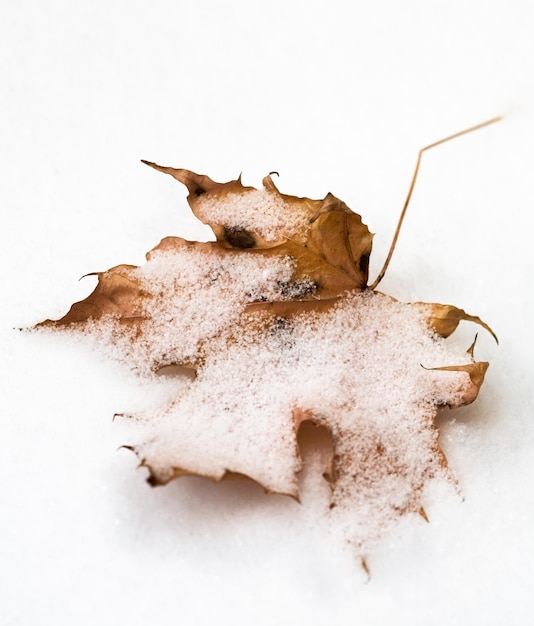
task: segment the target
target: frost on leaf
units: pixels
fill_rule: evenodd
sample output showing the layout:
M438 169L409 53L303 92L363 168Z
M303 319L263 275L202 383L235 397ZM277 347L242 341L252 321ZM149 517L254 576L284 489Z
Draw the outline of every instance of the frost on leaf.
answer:
M451 305L400 302L368 287L368 267L373 237L358 215L330 193L320 201L280 194L269 174L263 181L263 189L247 187L237 180L222 184L191 171L147 164L186 185L191 210L215 232L215 242L193 242L169 236L148 253L145 266L120 265L98 274L98 284L93 293L57 321L46 320L41 326L64 328L90 334L112 347L116 356L146 376L172 365L188 368L194 373L178 388L172 403L136 417L143 426L144 439L131 446L149 472L149 483L160 486L181 475L196 475L218 480L239 473L261 484L267 492L298 496L298 475L303 465L297 438L301 424L308 421L329 430L334 448L323 470L332 491L327 513L361 552L402 514L422 511L421 490L431 478L447 475L446 461L439 447L435 418L439 406L459 407L475 400L488 364L474 361L473 350L461 351L445 341L463 319L488 327L479 319Z

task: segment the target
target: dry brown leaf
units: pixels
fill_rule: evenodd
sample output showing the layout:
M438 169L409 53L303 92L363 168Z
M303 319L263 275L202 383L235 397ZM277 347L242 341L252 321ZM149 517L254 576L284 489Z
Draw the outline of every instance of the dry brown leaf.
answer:
M362 553L399 516L411 512L425 516L421 500L422 489L431 478L447 475L446 461L440 449L434 421L439 406L457 407L472 402L480 390L488 364L474 361L472 348L464 352L444 341L462 321L475 322L494 334L482 320L450 305L400 302L368 287L368 267L373 237L358 215L330 193L321 201L281 194L269 174L260 190L242 185L240 179L223 184L186 170L145 163L185 184L189 192L188 201L195 215L213 229L217 242L200 243L169 236L148 254L145 266L120 265L99 274L96 290L57 321L46 320L39 327L65 328L92 334L115 349L117 356L147 375L169 365L192 368L196 375L185 380L172 404L136 418L144 424L145 440L131 446L149 472L149 483L158 486L183 475L198 475L216 480L245 475L262 485L266 492L287 494L298 499L298 475L303 466L297 437L304 424L312 423L329 433L333 448L321 471L331 486L331 500L326 513Z

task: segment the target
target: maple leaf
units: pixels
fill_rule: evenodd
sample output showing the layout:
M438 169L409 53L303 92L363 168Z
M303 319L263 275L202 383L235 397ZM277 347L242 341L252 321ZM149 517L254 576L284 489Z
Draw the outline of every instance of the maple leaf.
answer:
M445 458L439 447L435 419L439 406L459 407L476 399L489 363L474 361L473 346L465 352L445 341L462 320L476 323L493 333L483 321L450 304L402 303L376 290L378 280L368 287L368 269L373 237L361 218L330 193L321 201L279 193L270 174L264 178L262 190L242 185L240 178L224 184L185 170L144 163L175 178L189 189L188 201L194 214L214 231L216 242L195 242L169 236L148 253L145 266L119 265L99 274L94 293L74 304L64 318L42 322L39 327L64 328L91 334L113 347L117 356L147 376L171 365L189 368L194 374L184 380L172 402L148 415L133 416L144 423L145 440L130 447L149 471L149 483L160 486L182 475L199 475L218 481L239 474L257 481L266 491L298 497L298 476L303 464L298 443L299 428L307 422L326 428L332 437L332 452L322 470L332 489L328 514L362 552L394 521L408 512L422 513L422 489L431 478L449 475ZM422 150L405 207L410 197Z

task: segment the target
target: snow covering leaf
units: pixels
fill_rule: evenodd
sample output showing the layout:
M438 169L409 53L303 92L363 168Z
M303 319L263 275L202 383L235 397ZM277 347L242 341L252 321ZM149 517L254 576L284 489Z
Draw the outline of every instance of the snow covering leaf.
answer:
M331 486L331 501L325 513L362 554L400 515L422 512L422 489L430 479L448 474L434 421L439 406L457 407L472 402L479 392L488 364L475 362L472 350L459 350L445 341L462 320L473 322L492 332L482 320L448 304L402 303L368 287L368 269L373 237L359 216L331 194L319 201L279 193L270 175L263 180L263 189L244 186L239 179L224 184L185 170L145 163L185 184L189 192L188 201L194 214L214 231L216 242L195 242L168 236L148 254L145 266L119 265L99 274L96 290L59 320L47 320L39 326L61 328L94 335L117 356L147 377L167 366L183 366L195 371L177 390L173 403L133 417L141 424L145 439L131 446L149 472L149 483L158 486L182 475L198 475L217 480L241 474L258 482L266 491L298 497L298 475L303 466L297 435L303 423L312 422L330 432L333 449L322 471Z

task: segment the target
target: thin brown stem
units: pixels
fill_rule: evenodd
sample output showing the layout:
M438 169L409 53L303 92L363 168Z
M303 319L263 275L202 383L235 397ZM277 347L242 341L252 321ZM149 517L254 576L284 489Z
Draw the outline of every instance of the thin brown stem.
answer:
M376 288L384 276L391 260L403 222L415 185L423 153L428 150L456 138L487 126L501 120L502 116L498 116L491 119L461 131L428 145L423 148L419 151L413 175L406 199L400 216L398 222L388 254L384 264L376 279L369 287L372 291Z

